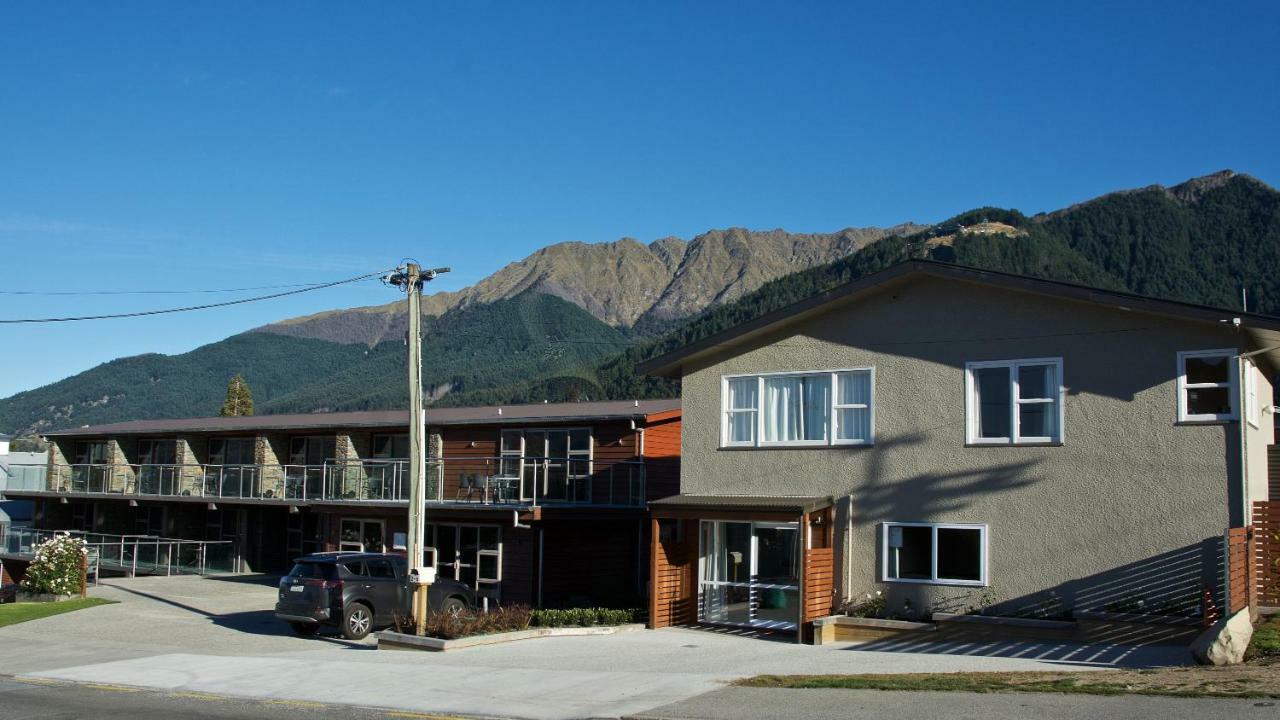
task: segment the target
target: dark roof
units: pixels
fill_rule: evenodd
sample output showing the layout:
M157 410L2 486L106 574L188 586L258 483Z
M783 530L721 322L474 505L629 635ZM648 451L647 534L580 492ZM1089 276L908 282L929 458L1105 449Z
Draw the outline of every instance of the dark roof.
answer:
M404 428L408 426L407 410L324 413L139 420L67 429L43 433L47 437L118 435L199 432L239 432L279 430L296 431L348 428ZM566 403L549 403L478 407L432 408L427 410L428 426L485 425L542 422L582 422L612 420L641 420L649 416L680 410L680 399Z
M908 260L719 332L637 365L637 373L676 378L686 360L738 344L787 323L826 311L831 303L853 301L862 295L899 281L922 276L964 281L1085 302L1196 321L1216 323L1238 317L1242 329L1249 330L1268 344L1280 344L1280 318L1266 315L1160 299L1064 282L1041 279L926 260Z
M651 508L658 509L733 510L751 510L806 513L833 505L833 498L829 496L772 496L750 495L711 495L681 494L649 502Z

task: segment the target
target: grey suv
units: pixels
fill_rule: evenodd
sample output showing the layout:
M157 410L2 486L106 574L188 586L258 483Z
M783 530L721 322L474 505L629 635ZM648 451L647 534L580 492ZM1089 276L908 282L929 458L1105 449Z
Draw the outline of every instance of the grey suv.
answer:
M407 559L402 555L355 552L315 553L298 558L289 574L281 579L275 613L276 617L287 622L298 635L313 635L322 626L338 626L347 639L360 640L376 629L393 625L397 615L408 618L411 595L407 580ZM455 613L476 606L476 596L472 589L454 580L439 579L429 587L428 600L431 612Z

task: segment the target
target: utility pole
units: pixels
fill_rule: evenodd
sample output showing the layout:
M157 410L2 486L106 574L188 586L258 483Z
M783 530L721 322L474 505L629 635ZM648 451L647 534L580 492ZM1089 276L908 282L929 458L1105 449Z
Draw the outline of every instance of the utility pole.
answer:
M406 343L408 352L410 468L409 518L408 529L408 560L412 590L412 611L417 636L424 636L428 605L428 589L434 578L434 568L423 567L425 526L426 466L425 407L423 402L422 383L421 291L424 284L442 273L449 272L450 268L439 268L423 271L417 263L408 263L405 269L392 274L388 279L390 283L405 290L407 294L408 328Z

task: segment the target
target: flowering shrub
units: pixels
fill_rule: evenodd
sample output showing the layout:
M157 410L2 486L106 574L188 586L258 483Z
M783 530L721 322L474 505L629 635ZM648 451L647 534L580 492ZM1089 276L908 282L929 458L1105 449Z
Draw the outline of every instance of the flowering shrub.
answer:
M887 603L882 591L878 590L873 594L868 592L861 600L851 600L846 603L843 612L846 616L861 618L881 618L885 617Z
M33 593L44 593L64 595L80 593L82 585L82 571L83 563L87 558L88 552L83 539L64 535L57 535L38 546L21 584L22 590Z

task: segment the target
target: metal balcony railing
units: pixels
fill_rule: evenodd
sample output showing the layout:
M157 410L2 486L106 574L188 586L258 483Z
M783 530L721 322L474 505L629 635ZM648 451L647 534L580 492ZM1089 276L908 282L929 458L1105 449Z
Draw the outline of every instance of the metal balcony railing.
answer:
M40 545L57 535L70 535L84 539L89 555L89 577L95 581L101 571L120 572L131 576L139 574L166 575L203 575L239 572L239 558L237 544L230 540L204 541L141 535L120 535L68 530L53 530L6 526L0 534L0 552L20 556L33 555Z
M10 489L74 494L146 497L191 497L273 501L375 502L408 502L410 485L409 461L401 459L331 461L318 465L260 464L68 464L17 466ZM639 461L595 461L585 456L562 458L494 456L430 459L427 464L425 497L432 503L475 503L534 506L546 504L640 506L645 500L645 465Z
M639 506L645 503L645 465L638 461L601 461L582 456L561 458L508 456L493 457L449 457L433 461L439 475L437 483L441 488L440 502L471 502L524 505L594 505Z

